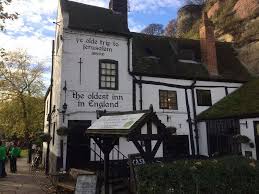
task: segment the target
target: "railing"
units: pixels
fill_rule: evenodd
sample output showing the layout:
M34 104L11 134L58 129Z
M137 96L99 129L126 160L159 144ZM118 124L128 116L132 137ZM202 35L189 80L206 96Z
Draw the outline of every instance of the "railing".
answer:
M122 155L123 160L128 159L128 157L127 157L115 147L113 148L121 155ZM118 158L119 160L119 157Z

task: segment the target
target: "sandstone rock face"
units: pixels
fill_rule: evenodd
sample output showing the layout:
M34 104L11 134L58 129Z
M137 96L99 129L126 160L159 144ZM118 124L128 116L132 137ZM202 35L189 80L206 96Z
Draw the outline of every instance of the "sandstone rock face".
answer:
M233 9L236 13L236 14L240 19L244 19L252 15L259 10L259 1L257 0L239 0L234 7L234 9Z
M202 6L196 5L189 5L181 8L178 12L177 24L177 28L176 37L182 37L183 34L187 32L191 29L193 24L198 20L201 18L202 8Z
M239 58L244 64L250 72L255 74L259 75L259 41L255 42L245 45L241 48L237 50L239 54Z
M219 0L217 1L216 1L214 5L209 9L207 14L209 18L210 18L216 14L219 10L221 8L222 8L223 5L224 7L224 3L228 0Z

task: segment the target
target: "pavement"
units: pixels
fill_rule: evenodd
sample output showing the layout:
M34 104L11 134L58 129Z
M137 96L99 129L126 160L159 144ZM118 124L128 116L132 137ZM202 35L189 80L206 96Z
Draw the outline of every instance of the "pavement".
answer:
M26 158L22 158L17 160L17 173L14 174L9 172L9 164L10 163L6 164L7 177L5 178L0 178L0 194L46 194L55 193L49 178L45 175L43 171L38 171L34 170L32 171L29 164L27 164L27 160Z

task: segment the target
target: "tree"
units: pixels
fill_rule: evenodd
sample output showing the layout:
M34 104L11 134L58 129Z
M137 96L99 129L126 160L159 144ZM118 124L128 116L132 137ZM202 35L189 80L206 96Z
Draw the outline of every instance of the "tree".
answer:
M9 19L13 20L18 18L18 13L13 13L11 14L6 11L5 11L6 6L11 5L9 4L13 1L11 0L0 0L0 30L3 31L4 29L4 24L6 20L11 20Z
M163 35L164 31L163 26L162 24L150 24L140 32L143 32L141 33L152 35L156 35L158 36Z
M175 19L171 19L173 20L170 20L165 29L165 33L164 31L165 36L171 37L175 37L176 32L177 28L177 21Z
M185 0L185 4L188 5L204 5L205 4L207 0Z
M2 110L8 110L10 112L14 112L11 110L16 110L16 115L13 121L20 122L20 130L23 131L23 135L27 141L29 138L30 127L32 126L30 116L37 113L31 113L30 111L35 109L31 107L37 104L43 106L38 103L31 104L34 100L43 96L43 92L45 87L43 81L42 75L44 71L43 64L32 64L31 59L25 51L14 51L5 53L1 58L0 63L0 92L6 95L2 95ZM10 120L12 126L15 123Z

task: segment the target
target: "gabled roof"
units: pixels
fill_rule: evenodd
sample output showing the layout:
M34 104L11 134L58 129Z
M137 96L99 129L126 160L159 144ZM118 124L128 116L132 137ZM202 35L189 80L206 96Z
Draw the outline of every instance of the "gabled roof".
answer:
M129 34L129 30L127 24L127 18L125 18L122 14L114 12L112 10L94 6L66 0L62 0L63 2L63 9L69 13L69 28L74 29L81 30L85 30L97 32L111 33L118 34L127 35Z
M200 63L201 59L200 42L199 40L184 39L179 39L159 36L155 36L137 33L130 33L127 24L127 18L121 14L108 9L88 5L66 0L62 0L62 9L69 13L69 28L79 30L108 33L117 35L129 36L133 38L133 73L139 75L157 77L163 77L179 79L224 81L239 82L245 82L251 77L247 70L236 57L235 51L230 43L224 43L216 42L219 76L213 76L209 75L206 65ZM184 50L191 50L194 54L194 62L186 60L185 55L181 53Z
M133 37L133 70L135 74L158 77L163 77L185 79L211 80L228 81L228 80L240 82L246 81L249 79L250 75L246 69L237 58L235 52L230 43L225 43L217 42L216 44L218 65L219 71L219 76L215 77L210 76L205 65L200 63L201 59L200 42L199 40L185 39L179 39L159 36L155 36L136 33L132 33ZM193 51L196 63L185 60L179 53L184 50L191 50ZM183 60L177 60L182 58Z
M231 94L224 98L207 110L198 115L198 119L201 120L223 119L226 118L247 118L258 117L259 115L259 78L252 80L245 84L240 88Z
M164 129L166 128L164 124L159 119L156 114L153 110L147 110L143 111L135 111L127 112L107 113L105 114L98 120L91 126L87 129L87 135L88 135L92 137L107 136L119 136L128 137L130 140L130 136L135 135L136 131L141 130L141 129L148 121L152 120L156 125L159 129ZM122 116L131 117L130 115L133 115L133 119L126 120L126 123L123 123L123 126L118 128L117 126L121 124L114 123L116 125L111 127L110 123L112 123L117 120L116 119L117 117L118 121L118 123L121 118L125 121L124 117ZM95 126L102 126L104 127L99 128ZM100 120L101 124L98 124L99 120Z

